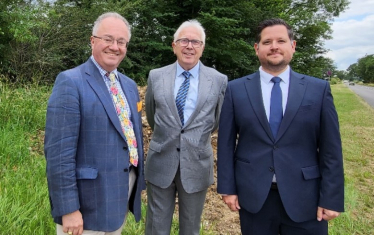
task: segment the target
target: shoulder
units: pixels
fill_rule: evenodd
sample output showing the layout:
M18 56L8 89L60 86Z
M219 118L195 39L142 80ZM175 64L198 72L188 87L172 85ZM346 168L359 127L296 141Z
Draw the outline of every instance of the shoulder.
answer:
M69 77L73 79L83 78L83 74L87 73L90 74L90 70L91 72L94 68L92 67L93 63L89 60L84 63L79 65L76 67L63 71L58 74L57 78L62 77Z
M172 63L174 64L170 64L163 67L152 69L150 72L150 74L162 73L166 71L170 71L174 69L176 69L176 63Z
M213 76L224 79L226 78L227 80L227 76L224 74L218 71L214 68L203 65L205 64L200 63L200 69L202 73L203 71L203 73L208 75Z
M308 82L308 84L313 85L320 86L324 87L328 85L328 81L327 81L323 79L318 78L304 74L298 73L292 70L291 71L291 79L292 77L304 80Z
M241 86L247 81L256 79L260 79L259 72L254 72L256 73L249 74L239 78L234 79L229 82L230 86Z

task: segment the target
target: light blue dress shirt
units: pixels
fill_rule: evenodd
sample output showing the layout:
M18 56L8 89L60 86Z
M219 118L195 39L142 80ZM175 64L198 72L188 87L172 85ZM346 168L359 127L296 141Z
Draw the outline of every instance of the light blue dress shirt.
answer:
M192 69L187 72L191 72L190 80L190 84L186 99L186 101L184 109L184 123L186 124L189 118L195 109L198 97L199 74L200 63L199 61ZM181 85L185 79L184 75L182 74L185 70L180 66L178 62L177 63L176 76L175 80L174 93L174 100L176 97L179 89Z
M262 65L259 69L261 82L261 87L263 102L266 114L268 121L269 121L270 112L270 108L271 92L274 84L271 80L274 76L262 70ZM288 97L290 78L290 68L291 67L287 66L287 69L276 77L281 77L280 87L282 92L282 101L283 115L284 115L286 108ZM272 182L276 182L276 176L274 173L273 177Z
M270 106L271 92L274 84L271 80L274 76L262 70L262 66L259 69L261 81L261 87L263 102L267 118L268 118L269 121L270 111ZM289 86L290 78L290 68L291 67L287 66L287 69L283 72L277 76L281 78L280 86L282 91L282 99L283 115L285 113L288 97Z

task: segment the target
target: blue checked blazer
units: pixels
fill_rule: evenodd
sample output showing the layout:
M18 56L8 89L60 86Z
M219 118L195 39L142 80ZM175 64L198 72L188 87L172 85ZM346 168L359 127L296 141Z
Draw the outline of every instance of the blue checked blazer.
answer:
M62 72L58 75L50 98L48 103L45 134L45 155L47 163L46 168L51 212L55 222L61 224L63 215L79 210L83 214L84 230L109 231L117 230L123 223L128 207L129 157L126 140L117 117L111 97L99 71L90 59L87 62L73 69ZM129 209L134 215L138 222L141 217L141 192L145 187L143 164L143 145L140 101L136 83L125 75L118 73L121 85L130 106L135 135L138 143L139 163L135 169L137 178L129 203Z

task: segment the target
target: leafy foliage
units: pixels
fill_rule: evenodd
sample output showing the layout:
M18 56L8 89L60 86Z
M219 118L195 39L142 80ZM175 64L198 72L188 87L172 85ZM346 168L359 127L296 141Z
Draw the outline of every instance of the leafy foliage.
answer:
M253 47L258 23L267 18L280 17L289 22L296 32L297 52L291 65L294 70L314 76L321 77L326 69L332 69L332 62L320 56L326 52L322 41L330 38L332 17L338 16L348 5L347 0L230 0L137 0L129 1L107 0L58 0L54 1L40 0L10 0L0 2L0 61L1 65L0 72L11 82L28 82L51 83L59 72L76 66L87 60L91 53L89 40L94 20L104 12L115 11L126 17L132 25L132 36L127 56L118 69L134 79L139 85L144 85L148 74L151 69L167 65L175 61L171 46L173 35L180 24L189 19L198 19L206 29L206 46L201 60L205 64L213 67L233 79L255 71L260 66Z
M357 65L357 73L360 78L366 83L374 83L374 54L370 54L372 55L367 55L364 57L359 59Z

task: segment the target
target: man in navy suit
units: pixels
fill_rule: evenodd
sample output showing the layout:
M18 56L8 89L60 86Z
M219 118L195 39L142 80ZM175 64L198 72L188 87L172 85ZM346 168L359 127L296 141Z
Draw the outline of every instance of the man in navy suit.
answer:
M242 234L276 235L281 234L312 234L319 235L328 234L328 221L338 216L344 209L344 182L342 152L337 113L335 109L329 83L323 80L294 72L289 65L296 48L292 30L288 24L280 19L269 19L259 25L258 37L254 47L261 64L258 72L229 82L223 105L220 119L218 143L218 192L232 211L239 211Z
M145 187L143 164L143 151L141 113L141 105L136 83L125 75L117 71L118 66L126 55L128 42L131 36L130 26L126 19L117 13L109 12L100 16L94 24L91 38L92 56L83 64L75 68L63 72L58 75L50 98L48 103L45 136L45 155L47 163L47 175L51 212L57 227L57 234L101 234L120 235L129 209L134 215L138 222L141 216L141 192Z

